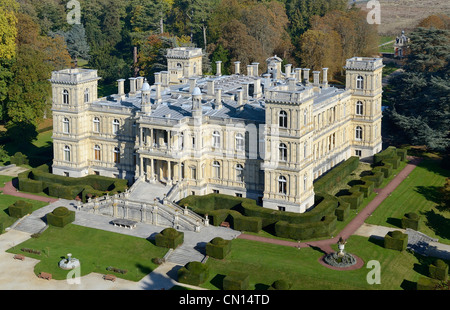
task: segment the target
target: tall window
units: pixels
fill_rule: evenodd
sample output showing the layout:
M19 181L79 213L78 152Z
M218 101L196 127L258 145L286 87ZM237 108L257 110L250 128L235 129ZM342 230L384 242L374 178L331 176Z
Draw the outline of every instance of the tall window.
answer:
M100 161L101 159L101 150L100 146L96 145L94 147L94 156L95 160Z
M356 88L362 90L363 88L364 78L362 76L358 76L356 80Z
M64 89L63 92L63 103L65 104L69 104L69 94L68 90Z
M287 181L285 177L284 176L280 176L278 179L279 189L279 193L281 194L285 194L287 193L286 189L287 191Z
M304 118L303 122L306 127L307 123L307 109L305 109L304 112Z
M114 163L118 163L116 164L120 163L120 148L116 147L114 149Z
M197 175L196 168L197 167L193 166L189 169L191 169L191 179L195 180L197 179Z
M279 160L283 161L287 161L287 148L286 144L282 143L279 146Z
M213 147L218 148L220 148L220 133L218 131L214 131L213 134Z
M89 102L89 90L87 87L84 92L84 102L87 103Z
M119 130L120 124L119 120L115 119L114 118L113 125L113 134L116 135L118 134Z
M213 164L213 174L214 178L220 178L220 163L218 161L214 161Z
M243 170L244 172L243 166L241 164L237 164L236 167L236 180L239 182L243 182L244 180L244 175Z
M356 115L363 115L363 103L361 101L357 101L356 106Z
M71 153L70 148L69 146L65 146L64 149L64 160L66 161L70 161L71 159Z
M97 117L96 116L93 120L93 130L95 133L99 133L100 131L100 119Z
M362 140L363 131L362 127L358 126L357 125L355 132L355 136L356 140Z
M70 133L70 123L68 118L64 118L63 121L63 133L68 134Z
M239 151L243 151L245 146L244 142L244 138L242 134L238 133L237 135L236 133L236 150Z
M286 128L287 128L287 112L283 111L280 111L279 116L279 127Z

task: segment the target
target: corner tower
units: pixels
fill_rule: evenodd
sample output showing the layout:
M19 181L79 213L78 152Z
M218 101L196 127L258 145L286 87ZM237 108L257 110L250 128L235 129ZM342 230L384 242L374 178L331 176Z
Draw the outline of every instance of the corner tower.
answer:
M382 148L381 125L382 113L381 107L382 103L382 70L384 66L381 58L356 57L347 60L344 68L346 69L346 89L351 92L350 107L351 121L349 125L351 143L352 147L352 154L364 158L369 158L380 151Z

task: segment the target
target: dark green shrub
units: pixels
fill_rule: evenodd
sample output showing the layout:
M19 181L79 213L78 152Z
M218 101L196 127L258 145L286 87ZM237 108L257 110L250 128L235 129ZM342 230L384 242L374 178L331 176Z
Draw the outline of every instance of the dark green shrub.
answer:
M357 209L361 204L364 198L364 194L363 193L359 191L359 188L354 186L350 189L351 193L352 194L348 195L340 196L339 198L346 202L350 204L350 208L353 209Z
M273 282L271 286L270 285L269 290L289 290L291 286L292 285L285 280L281 279L282 280L277 280Z
M408 241L408 235L404 234L400 231L390 231L385 235L384 242L384 247L388 249L391 249L401 251L406 250L407 245Z
M20 152L16 152L13 156L10 157L10 162L11 164L20 165L28 165L29 163L29 161L26 155Z
M177 273L178 275L178 282L197 286L203 283L208 279L209 275L209 271L206 265L196 261L188 263L183 267L179 269Z
M371 175L364 176L360 179L366 183L369 182L373 182L374 184L374 188L381 186L384 179L384 174L385 173L381 172L381 166L378 166L371 170Z
M400 157L398 156L393 156L393 157L386 159L383 160L383 163L387 164L391 164L393 169L397 169L399 167L400 163Z
M401 220L401 224L403 229L409 228L414 230L418 230L419 229L420 217L415 213L411 212L404 215Z
M440 282L439 280L435 279L431 279L427 277L423 276L421 276L418 281L417 284L417 290L434 290L439 286Z
M16 218L21 218L26 215L31 213L32 211L32 204L24 201L23 200L19 200L14 203L8 207L8 210L9 216Z
M216 237L206 244L206 255L218 259L224 259L229 252L230 254L231 248L231 240L224 240L224 239L220 237Z
M336 224L337 218L333 215L323 216L323 218L321 221L312 223L292 224L285 221L278 221L275 225L275 232L276 236L286 238L297 240L302 240L320 237L330 236L332 232L336 229Z
M375 165L380 165L383 160L396 156L396 148L392 146L391 146L386 149L374 155L373 159L374 159L373 161Z
M335 214L336 216L338 221L346 221L344 220L348 217L350 210L350 203L340 200L338 209L336 207Z
M405 160L406 162L407 156L407 149L397 149L396 151L396 155L400 157L400 160L404 162Z
M223 280L223 290L248 290L249 288L249 275L247 274L236 272L230 272L230 274L226 276Z
M233 217L234 223L233 222L233 227L235 230L253 232L257 233L257 232L261 231L262 227L262 219L258 217L254 217L244 216L240 215L240 216Z
M43 183L42 181L37 181L30 179L19 179L19 190L21 191L33 193L39 193L43 192L44 188Z
M158 233L155 237L155 242L157 246L166 248L170 248L174 249L176 248L184 242L184 233L178 231L173 228L167 228Z
M439 259L437 259L434 263L429 265L429 273L431 278L443 281L447 281L448 279L448 275L449 267L443 260Z
M341 163L328 172L323 176L319 179L314 182L314 188L315 192L323 192L327 193L334 188L336 184L349 175L356 169L358 168L359 162L359 157L354 156Z
M61 227L61 228L74 221L75 219L75 212L69 210L65 207L56 207L51 213L46 214L47 222L48 224L57 227Z

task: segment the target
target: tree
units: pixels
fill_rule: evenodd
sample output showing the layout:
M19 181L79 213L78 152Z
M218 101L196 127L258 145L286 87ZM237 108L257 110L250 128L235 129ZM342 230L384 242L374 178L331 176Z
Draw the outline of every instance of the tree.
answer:
M82 24L74 24L69 31L63 32L65 31L57 31L56 33L52 33L52 36L55 37L59 36L63 38L67 45L67 49L70 55L73 60L76 68L78 65L78 58L82 58L88 60L90 57L89 53L90 51L90 47L87 42L85 29Z
M418 23L417 28L421 27L422 28L428 28L433 27L439 29L450 29L450 17L446 15L442 14L437 14L439 15L431 15L423 19Z
M13 0L3 0L0 4L0 59L4 59L8 60L15 57L16 50L15 39L16 41L17 29L16 30L17 19L15 13L17 11L18 7L17 3Z

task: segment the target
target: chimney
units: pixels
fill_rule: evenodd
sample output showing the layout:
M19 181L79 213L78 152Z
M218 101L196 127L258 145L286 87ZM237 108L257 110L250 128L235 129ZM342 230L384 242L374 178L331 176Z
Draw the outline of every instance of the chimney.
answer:
M190 87L189 89L189 93L192 94L196 86L196 78L192 77L190 78L189 79L189 83Z
M137 77L136 80L137 84L136 85L136 91L140 91L142 88L144 80L144 77Z
M119 79L118 81L117 79L118 85L118 94L119 96L123 96L125 95L124 86L125 79Z
M135 94L136 92L136 78L132 77L133 78L129 78L130 82L130 94Z
M248 82L244 82L243 84L242 82L243 99L244 102L247 102L249 99L249 84Z
M296 81L300 82L302 81L301 77L302 73L302 69L300 68L295 68L294 71L294 77L298 80Z
M161 89L161 85L162 87L161 83L155 83L156 94L155 95L155 103L160 103L162 100Z
M255 80L254 85L254 92L253 96L256 100L257 99L262 97L262 93L261 78L259 77Z
M314 87L318 87L320 83L319 77L320 73L320 71L313 71L313 85Z
M161 73L159 72L157 72L154 74L155 78L155 83L161 83Z
M216 82L212 79L208 79L207 84L207 95L210 96L214 96L215 92L215 88L214 83Z
M240 61L236 61L235 63L234 61L235 69L235 74L239 75L240 73Z
M237 106L239 107L243 106L243 90L239 89L238 91L237 89Z
M263 75L264 81L264 89L265 91L272 86L271 83L271 75L268 73L267 73Z
M169 73L168 71L164 71L160 73L162 73L162 80L161 82L162 86L164 89L168 87L169 85Z
M289 78L288 81L288 89L291 91L295 90L296 86L296 79L294 78Z
M322 85L323 83L323 88L327 88L328 86L328 68L323 68L323 80Z
M218 109L222 108L222 90L221 88L217 88L216 90L215 97L216 95L215 104L216 102L215 108Z
M216 61L216 76L221 76L222 74L222 61Z
M253 67L253 75L256 77L260 76L259 75L259 64L258 62L254 62L252 63Z
M292 64L286 64L285 67L285 71L286 79L292 78L291 77L291 72Z
M309 73L310 69L306 68L303 68L303 81L305 85L308 85L309 83Z
M247 74L248 76L252 76L253 74L253 65L247 65Z

